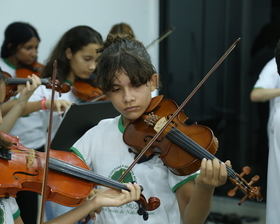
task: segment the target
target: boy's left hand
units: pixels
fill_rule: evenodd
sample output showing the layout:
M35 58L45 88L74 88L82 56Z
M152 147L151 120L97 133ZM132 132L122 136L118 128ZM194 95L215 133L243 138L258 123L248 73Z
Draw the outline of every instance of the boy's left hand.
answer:
M226 165L230 167L231 167L231 165L230 161L226 161L226 163L221 162L216 158L212 160L207 160L204 158L201 163L201 167L199 176L196 179L196 185L197 185L202 188L207 189L213 189L226 183L227 179L227 174Z

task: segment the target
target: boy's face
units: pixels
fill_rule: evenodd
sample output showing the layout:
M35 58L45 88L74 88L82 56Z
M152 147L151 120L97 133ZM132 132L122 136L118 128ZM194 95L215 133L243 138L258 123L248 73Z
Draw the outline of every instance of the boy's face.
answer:
M157 86L158 78L157 74L154 74L149 82L145 84L132 85L130 80L128 76L122 71L117 71L115 78L113 82L113 86L112 90L107 93L107 94L115 108L123 115L123 125L126 127L131 120L135 120L139 118L146 110L150 103L151 99L151 92L155 90Z

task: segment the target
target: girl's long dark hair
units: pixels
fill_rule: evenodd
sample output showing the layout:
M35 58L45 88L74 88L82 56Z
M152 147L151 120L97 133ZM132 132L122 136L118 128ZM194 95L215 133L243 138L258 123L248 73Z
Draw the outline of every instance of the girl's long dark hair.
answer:
M100 33L88 26L76 26L65 33L54 48L48 59L44 68L41 75L44 79L45 78L51 77L53 69L53 63L56 59L57 63L57 69L58 79L61 83L65 82L70 71L70 65L69 61L66 56L65 52L69 47L74 55L79 50L91 43L96 44L102 45L103 40Z
M36 37L40 42L40 38L37 31L34 27L27 23L21 22L14 22L9 25L6 29L4 33L4 40L2 44L1 51L1 58L7 58L15 54L19 46L24 44L29 41L32 37Z

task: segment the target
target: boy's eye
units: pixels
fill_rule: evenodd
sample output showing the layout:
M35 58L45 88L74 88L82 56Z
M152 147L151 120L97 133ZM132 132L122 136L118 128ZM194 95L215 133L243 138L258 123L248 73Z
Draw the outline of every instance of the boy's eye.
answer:
M142 83L138 84L135 85L133 86L137 88L143 85L141 84Z
M120 90L120 88L114 88L113 87L112 92L116 92Z

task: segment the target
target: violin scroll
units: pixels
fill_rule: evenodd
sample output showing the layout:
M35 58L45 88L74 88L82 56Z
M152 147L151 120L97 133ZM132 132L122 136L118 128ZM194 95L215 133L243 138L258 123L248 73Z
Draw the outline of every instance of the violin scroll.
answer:
M60 84L58 80L55 80L54 86L55 84L55 90L60 93L65 93L69 92L71 88L70 84L64 82L63 84ZM51 89L53 84L51 78L49 78L48 81L43 81L43 78L42 80L42 84L46 86L46 88L50 88Z
M144 195L141 194L140 199L141 200L135 202L138 204L138 209L137 211L138 215L143 216L143 218L145 221L148 220L149 214L148 215L147 211L152 211L156 209L160 206L160 200L158 198L154 197L150 197L147 202L144 196Z
M252 186L253 184L259 180L259 176L257 175L254 176L249 183L242 177L245 175L246 173L246 175L250 174L251 170L250 167L246 166L244 167L243 168L243 172L240 174L234 174L239 178L233 178L231 177L229 178L234 185L236 185L236 187L228 192L228 196L232 197L233 196L235 195L237 190L240 189L245 195L238 204L239 205L240 205L248 198L255 201L259 202L263 199L261 194L260 191L261 188Z

